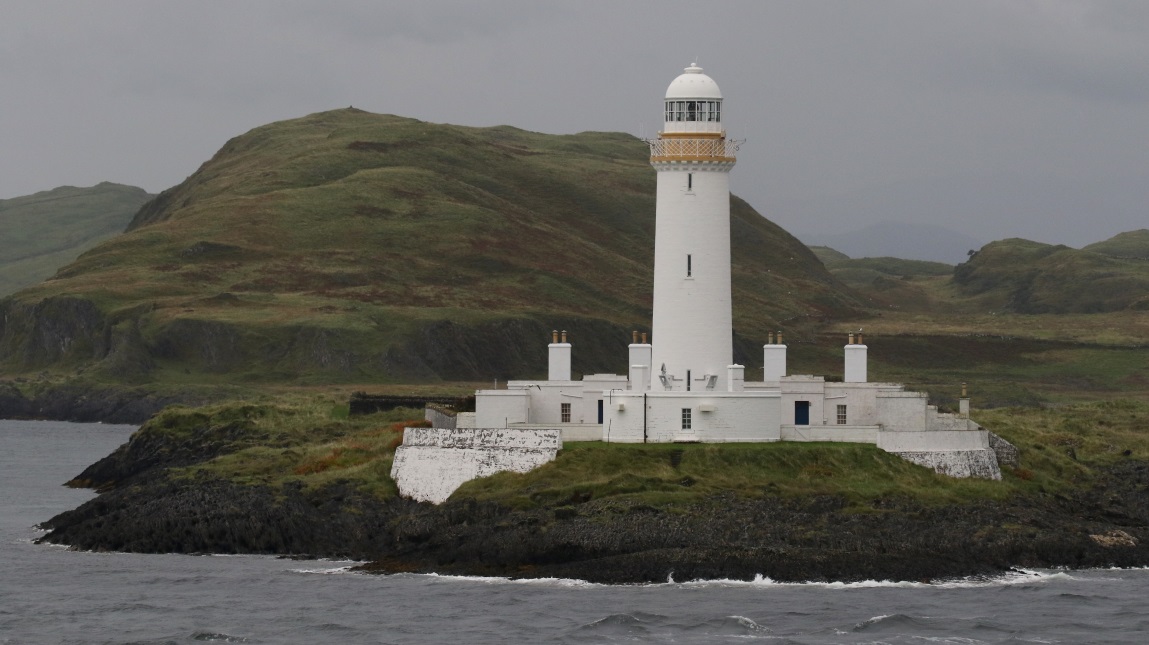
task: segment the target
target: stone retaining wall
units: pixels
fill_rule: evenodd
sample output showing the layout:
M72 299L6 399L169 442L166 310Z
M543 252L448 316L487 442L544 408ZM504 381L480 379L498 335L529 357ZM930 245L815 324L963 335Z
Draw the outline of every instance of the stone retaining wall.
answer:
M562 432L556 429L521 430L501 428L472 428L454 429L432 428L405 428L403 444L396 449L391 474L402 496L438 504L444 502L465 482L505 471L524 473L554 460L562 445Z

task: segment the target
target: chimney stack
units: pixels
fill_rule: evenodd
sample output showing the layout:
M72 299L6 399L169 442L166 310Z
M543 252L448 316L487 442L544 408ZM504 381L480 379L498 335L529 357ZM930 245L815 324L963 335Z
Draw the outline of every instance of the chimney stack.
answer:
M548 347L549 358L548 365L548 381L571 381L571 346L567 341L567 335L565 330L560 333L552 330L552 342Z
M763 382L778 382L787 372L787 348L782 341L782 333L780 329L776 334L770 333L768 337L769 342L763 347L764 355Z
M867 346L862 343L862 335L859 331L856 341L853 333L850 334L849 343L845 347L844 381L862 383L867 382Z
M636 330L632 335L633 343L628 347L629 353L629 390L639 392L644 392L650 390L650 382L652 355L652 346L646 342L646 333L641 334L641 342L639 342L639 334Z

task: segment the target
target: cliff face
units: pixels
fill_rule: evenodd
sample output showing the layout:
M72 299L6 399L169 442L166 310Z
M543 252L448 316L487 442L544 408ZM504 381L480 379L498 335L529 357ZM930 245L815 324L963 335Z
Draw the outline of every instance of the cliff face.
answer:
M0 366L7 372L83 370L123 382L233 378L269 382L309 380L401 382L539 375L545 371L543 349L551 328L567 328L576 344L575 371L625 370L624 348L632 329L646 329L649 322L653 249L654 177L643 142L623 134L542 135L509 128L462 128L344 109L263 126L230 141L192 176L141 207L127 232L84 254L50 280L0 302ZM757 343L784 318L808 320L843 315L859 304L853 294L830 276L807 248L736 198L732 198L735 322L738 337Z

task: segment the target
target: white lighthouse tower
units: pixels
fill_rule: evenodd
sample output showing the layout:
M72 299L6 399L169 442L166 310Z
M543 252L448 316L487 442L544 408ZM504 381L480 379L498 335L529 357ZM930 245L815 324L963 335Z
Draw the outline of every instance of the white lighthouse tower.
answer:
M732 358L732 329L729 174L735 163L736 142L727 140L723 122L723 100L718 85L694 63L670 83L665 96L663 130L650 142L652 166L657 170L656 219L652 338L653 351L651 389L667 391L726 391L729 368Z

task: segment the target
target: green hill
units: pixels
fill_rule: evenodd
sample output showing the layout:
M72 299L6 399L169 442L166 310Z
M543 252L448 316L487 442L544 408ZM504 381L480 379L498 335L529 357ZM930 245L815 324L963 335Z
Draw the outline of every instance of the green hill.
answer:
M627 134L590 132L565 137L532 133L509 127L467 128L344 109L262 126L232 140L182 184L164 192L140 209L127 232L87 252L48 281L1 302L0 363L9 374L43 369L140 382L240 381L247 383L407 382L525 377L545 371L545 343L552 327L571 330L576 371L625 370L625 347L632 329L647 329L651 302L655 178L644 143ZM859 302L805 246L737 198L731 198L736 347L751 366L767 330L850 313Z
M978 296L984 302L1016 313L1093 313L1149 309L1149 261L1141 259L1124 259L1095 252L1045 244L1014 238L988 244L954 271L953 282L965 296Z
M824 265L828 266L833 263L850 259L849 256L830 247L813 245L808 247Z
M1085 246L1082 250L1120 258L1149 260L1149 229L1139 229L1139 230L1121 233L1107 240Z
M105 182L89 188L65 187L0 201L0 275L0 297L48 278L60 267L74 260L82 253L102 241L122 232L139 208L153 196L139 188Z

